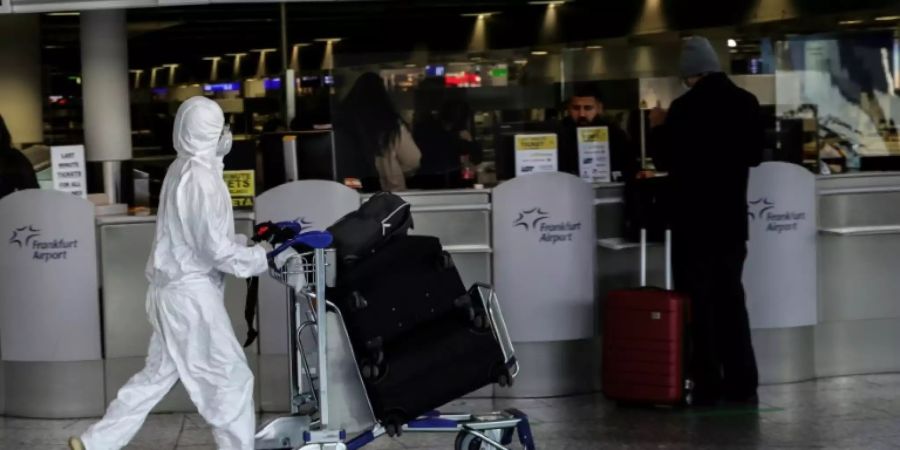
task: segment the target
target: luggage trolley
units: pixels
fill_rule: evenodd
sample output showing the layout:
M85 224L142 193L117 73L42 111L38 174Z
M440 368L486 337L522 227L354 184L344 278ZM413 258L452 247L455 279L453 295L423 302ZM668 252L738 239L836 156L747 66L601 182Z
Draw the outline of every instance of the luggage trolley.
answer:
M255 448L259 450L289 449L294 450L357 450L393 430L388 430L376 421L340 311L334 304L324 300L326 285L334 285L334 250L325 249L330 245L331 236L323 231L299 234L289 245L301 244L312 250L290 256L282 270L270 269L270 276L285 285L287 305L290 379L290 415L277 418L264 425L256 435ZM525 450L535 449L527 416L517 409L485 414L450 414L430 413L403 426L401 431L457 433L455 450L507 450L516 436ZM489 285L478 284L483 305L510 369L510 376L515 377L519 370L495 293Z

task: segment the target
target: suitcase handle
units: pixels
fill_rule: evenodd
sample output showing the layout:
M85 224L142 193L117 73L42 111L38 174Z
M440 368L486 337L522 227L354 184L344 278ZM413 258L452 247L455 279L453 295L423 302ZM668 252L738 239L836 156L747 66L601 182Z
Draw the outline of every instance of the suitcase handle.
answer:
M672 263L672 242L671 230L667 228L665 231L665 289L669 290L673 290ZM641 228L640 233L640 285L647 288L647 232L646 228Z

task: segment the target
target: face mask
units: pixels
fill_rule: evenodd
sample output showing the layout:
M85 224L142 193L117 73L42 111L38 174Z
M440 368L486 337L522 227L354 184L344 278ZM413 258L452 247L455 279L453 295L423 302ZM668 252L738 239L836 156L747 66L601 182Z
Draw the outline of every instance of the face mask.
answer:
M233 142L233 136L230 130L230 126L226 124L221 135L217 144L216 154L217 158L222 159L231 151Z

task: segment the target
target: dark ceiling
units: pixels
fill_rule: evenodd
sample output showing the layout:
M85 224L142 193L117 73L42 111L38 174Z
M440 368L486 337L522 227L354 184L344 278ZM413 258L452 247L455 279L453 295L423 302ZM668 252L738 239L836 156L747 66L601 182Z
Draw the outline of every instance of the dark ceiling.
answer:
M289 3L286 7L289 46L296 43L313 43L301 51L302 67L318 68L322 61L325 45L315 42L316 38L339 37L344 38L336 47L337 56L351 54L408 53L419 48L438 53L466 51L478 18L461 15L482 12L501 12L486 19L486 38L488 47L493 49L538 47L559 42L575 43L627 35L639 19L645 1L579 0L556 7L558 28L552 32L541 32L547 7L522 0L465 1L461 0L407 0L403 1L338 1ZM168 63L181 63L186 82L201 78L209 71L209 64L201 58L257 49L281 47L281 5L272 3L259 4L143 9L128 10L130 68L146 69ZM679 29L733 25L742 23L757 0L662 0L663 9L672 28ZM56 73L78 73L78 17L42 16L45 63ZM896 0L793 0L811 18L818 12L831 14L850 9L896 7ZM273 54L268 61L274 73L281 68L281 54ZM774 24L746 28L747 33L775 31ZM813 18L792 21L797 29L817 23ZM823 23L834 24L834 18L827 17ZM229 71L226 60L220 70Z

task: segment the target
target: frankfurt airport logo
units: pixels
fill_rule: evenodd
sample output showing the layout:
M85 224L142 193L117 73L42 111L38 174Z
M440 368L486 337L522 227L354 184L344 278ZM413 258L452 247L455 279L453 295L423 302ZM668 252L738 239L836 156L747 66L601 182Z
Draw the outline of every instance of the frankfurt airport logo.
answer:
M774 203L769 200L769 199L765 197L756 200L748 202L748 215L750 220L754 221L758 218L761 219L765 217L765 213L770 210L774 209Z
M545 212L541 209L536 207L531 209L520 212L518 217L514 223L514 227L521 227L527 231L537 228L541 222L549 218L549 214Z
M753 222L758 223L765 227L765 231L780 234L787 232L797 231L801 223L806 221L808 217L807 212L789 210L781 211L776 209L776 203L765 197L752 201L748 201L748 218Z
M538 240L541 243L547 243L554 245L559 242L569 242L574 241L575 232L581 230L582 226L581 222L561 221L554 221L551 214L539 207L536 207L519 212L518 216L513 222L513 227L522 229L527 232L534 232L536 231L540 233Z
M13 229L8 244L21 249L33 250L32 258L41 262L46 263L52 260L64 260L68 258L69 251L78 248L78 240L70 240L59 238L48 240L41 239L42 233L41 229L32 225Z
M16 245L20 248L28 247L33 239L40 237L40 230L31 225L29 226L14 229L11 237L9 240L9 245Z

